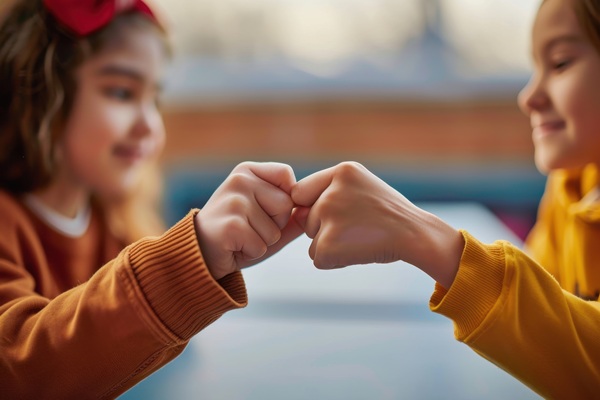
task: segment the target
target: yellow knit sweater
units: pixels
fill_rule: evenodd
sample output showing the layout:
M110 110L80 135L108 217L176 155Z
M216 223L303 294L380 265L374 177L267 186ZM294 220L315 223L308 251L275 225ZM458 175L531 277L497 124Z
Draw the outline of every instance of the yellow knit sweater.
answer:
M598 180L597 168L590 166L581 171L556 171L549 176L545 193L540 206L538 220L526 243L530 257L510 243L499 241L492 244L482 244L468 233L463 232L466 243L456 280L448 291L437 285L430 301L431 309L452 319L455 327L455 336L481 355L507 371L544 397L560 399L590 399L600 397L600 304L597 300L600 287L600 202L595 196Z
M204 264L196 239L193 217L198 210L193 210L162 236L143 239L124 248L108 231L97 209L93 210L89 228L82 237L72 238L64 236L48 227L16 199L5 192L0 191L0 397L10 399L114 398L181 353L190 339L197 333L229 310L245 306L247 300L242 274L237 272L215 282Z

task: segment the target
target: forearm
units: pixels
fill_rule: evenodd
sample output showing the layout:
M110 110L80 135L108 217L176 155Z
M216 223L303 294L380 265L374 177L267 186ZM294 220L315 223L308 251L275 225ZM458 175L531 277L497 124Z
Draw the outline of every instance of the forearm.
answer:
M133 385L180 353L191 337L227 311L247 304L244 286L240 272L227 276L217 283L207 271L197 246L191 214L163 236L138 242L127 248L114 260L103 267L88 281L52 299L44 298L32 292L26 293L26 287L14 288L18 281L0 286L1 296L5 300L11 292L14 298L0 306L0 334L3 339L0 372L3 395L16 398L67 398L114 397Z
M515 247L505 242L497 242L492 245L484 245L465 232L466 246L455 281L448 292L439 285L432 297L430 305L433 311L446 315L454 321L457 340L463 341L484 357L492 361L545 397L552 398L589 398L595 396L600 378L600 347L597 340L597 328L600 324L600 308L597 302L586 302L562 290L552 276Z
M415 239L411 241L411 246L414 251L407 252L407 256L404 261L409 262L425 272L437 282L445 288L449 288L452 284L456 275L465 244L465 242L461 233L436 216L418 208L414 218L408 221L413 227Z

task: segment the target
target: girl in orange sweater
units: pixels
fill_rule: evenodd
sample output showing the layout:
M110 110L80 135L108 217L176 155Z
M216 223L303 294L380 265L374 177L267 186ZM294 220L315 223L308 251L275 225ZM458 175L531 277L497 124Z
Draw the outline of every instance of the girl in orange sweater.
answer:
M275 252L302 232L290 217L293 206L290 195L295 179L289 166L273 163L240 163L201 210L193 210L165 233L156 214L157 191L152 173L166 136L157 104L162 73L170 52L164 30L155 14L143 0L5 0L0 6L0 214L0 393L4 399L114 398L178 355L193 336L227 311L246 305L245 286L239 269L253 264Z

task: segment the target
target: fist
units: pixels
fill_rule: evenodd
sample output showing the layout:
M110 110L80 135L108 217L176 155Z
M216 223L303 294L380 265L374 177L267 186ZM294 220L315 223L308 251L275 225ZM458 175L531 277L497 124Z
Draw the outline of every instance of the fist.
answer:
M309 254L317 268L328 269L337 268L355 264L384 263L402 260L420 268L445 287L450 287L456 274L464 246L463 235L436 216L421 209L358 163L346 162L316 173L298 182L292 191L292 198L299 207L293 216L312 239Z
M420 222L426 217L426 212L416 207L403 196L361 165L354 162L345 162L336 166L316 173L298 182L292 192L292 198L297 205L309 208L310 211L303 210L304 220L299 221L308 236L313 239L309 253L316 267L324 269L337 268L355 264L387 263L399 260L411 261L411 251L419 245Z
M196 215L195 224L200 247L206 264L216 280L232 272L254 264L274 253L302 232L301 228L293 221L289 223L294 204L290 196L291 190L296 182L292 168L285 164L244 162L236 167L210 198L203 209Z

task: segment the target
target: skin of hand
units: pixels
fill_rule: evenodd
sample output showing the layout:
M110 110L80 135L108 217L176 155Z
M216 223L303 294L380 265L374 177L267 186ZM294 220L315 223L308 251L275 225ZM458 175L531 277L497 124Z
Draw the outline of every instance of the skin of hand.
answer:
M195 227L200 247L206 264L215 279L219 279L235 271L255 264L269 257L304 232L291 215L295 205L290 196L292 188L296 182L294 172L290 166L278 163L266 163L244 162L235 167L223 183L219 186L199 213L195 217Z
M299 181L292 189L292 199L299 208L294 217L313 241L308 252L316 267L322 269L339 268L355 264L386 263L402 260L420 268L443 286L449 288L456 274L464 246L464 240L462 234L434 215L419 208L360 164L353 162L345 162L315 173Z

